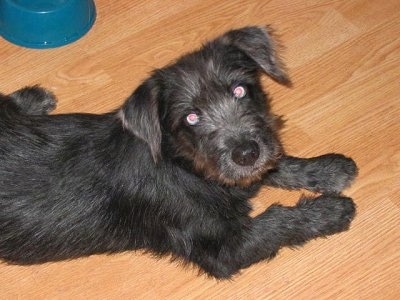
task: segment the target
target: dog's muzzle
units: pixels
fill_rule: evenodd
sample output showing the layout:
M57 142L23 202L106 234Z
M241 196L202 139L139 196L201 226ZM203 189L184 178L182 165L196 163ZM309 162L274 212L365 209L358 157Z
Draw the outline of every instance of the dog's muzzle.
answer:
M240 145L233 149L231 156L233 161L238 165L243 166L251 166L255 164L260 155L260 149L258 143L252 140L245 143L240 144Z

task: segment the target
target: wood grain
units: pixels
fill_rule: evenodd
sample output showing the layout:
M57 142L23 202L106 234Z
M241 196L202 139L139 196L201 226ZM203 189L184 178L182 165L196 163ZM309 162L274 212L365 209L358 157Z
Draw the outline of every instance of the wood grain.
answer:
M65 262L26 267L0 264L0 299L400 299L400 28L400 2L396 0L378 1L356 0L351 1L249 0L212 1L208 0L176 1L117 1L97 0L98 17L93 28L85 37L73 44L53 50L33 50L20 48L0 39L0 90L6 94L26 85L39 83L53 90L60 97L56 113L73 112L105 112L118 106L153 68L162 66L183 53L200 46L202 42L232 28L252 24L273 24L284 47L283 54L295 86L290 89L280 86L266 77L263 82L271 95L273 112L285 116L286 123L281 136L288 152L294 155L311 156L329 152L341 152L353 157L360 167L360 174L354 185L345 192L357 201L358 214L349 232L323 239L315 240L298 250L283 249L275 260L254 265L231 281L219 282L198 275L195 270L138 252L109 256L96 256ZM255 214L274 202L294 204L301 193L265 188L253 201Z

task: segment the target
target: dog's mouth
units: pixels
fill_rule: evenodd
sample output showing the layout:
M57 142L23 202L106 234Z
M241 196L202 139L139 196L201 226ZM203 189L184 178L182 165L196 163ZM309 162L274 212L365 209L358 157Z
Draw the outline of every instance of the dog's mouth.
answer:
M271 158L265 161L256 161L254 165L248 166L243 166L239 165L232 170L225 172L221 172L219 177L219 181L227 185L236 185L240 186L245 187L262 180L263 175L276 166L277 158Z
M281 153L279 145L268 146L257 141L250 141L250 142L238 145L231 150L208 157L201 156L195 159L195 169L203 174L208 179L215 180L222 184L230 186L237 186L246 187L261 180L264 174L275 167L277 161L282 154Z
M248 186L256 182L261 180L264 174L275 167L277 161L282 154L281 147L277 141L270 139L271 140L267 143L257 138L255 139L250 139L243 143L239 144L223 157L219 164L220 172L219 180L225 184L243 186L243 187Z
M263 177L263 176L268 170L273 169L273 164L268 164L261 170L257 170L257 172L254 172L250 175L245 176L233 179L224 177L225 178L220 178L220 180L225 183L223 184L234 186L247 187L251 185L261 181Z

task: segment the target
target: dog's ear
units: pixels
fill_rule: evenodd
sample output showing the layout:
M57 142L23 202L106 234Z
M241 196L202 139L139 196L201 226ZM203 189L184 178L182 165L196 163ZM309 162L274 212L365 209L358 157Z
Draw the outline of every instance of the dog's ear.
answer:
M118 113L118 117L121 119L123 127L148 144L154 161L157 163L161 157L161 129L159 115L158 111L159 103L158 95L159 89L157 85L156 80L151 77L140 85L126 101Z
M239 29L230 31L221 36L218 40L225 44L235 46L243 52L250 58L256 62L261 69L279 83L287 85L291 84L290 79L286 73L284 65L280 60L276 52L277 45L272 36L272 29L268 27L255 27L246 27Z

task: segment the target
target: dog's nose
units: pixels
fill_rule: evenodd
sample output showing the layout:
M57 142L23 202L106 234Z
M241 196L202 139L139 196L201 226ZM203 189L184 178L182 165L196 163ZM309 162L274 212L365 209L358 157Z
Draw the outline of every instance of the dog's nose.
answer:
M242 144L236 147L232 152L232 160L237 164L241 166L250 166L254 164L258 158L260 154L260 150L257 142L256 142L252 140L250 141Z

